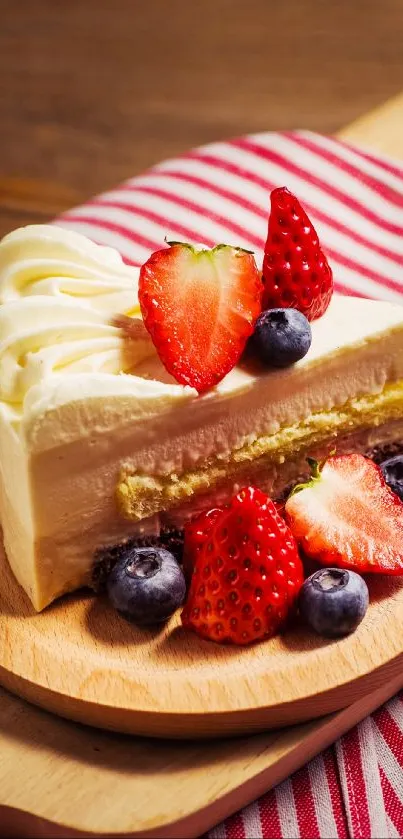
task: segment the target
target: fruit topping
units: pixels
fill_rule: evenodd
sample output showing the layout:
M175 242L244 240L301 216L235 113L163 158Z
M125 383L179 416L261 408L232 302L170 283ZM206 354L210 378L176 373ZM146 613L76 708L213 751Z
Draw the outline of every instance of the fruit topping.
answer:
M263 309L283 307L298 309L311 321L322 316L328 307L333 291L333 282L332 271L324 254L320 247L318 236L311 222L295 196L285 188L277 188L271 192L271 211L269 219L268 234L264 252L263 271L264 290L263 299Z
M157 549L164 548L174 555L173 556L181 565L183 560L183 532L175 529L170 529L162 531L159 536L149 534L132 538L123 542L103 548L98 549L95 554L91 577L91 586L95 592L102 592L105 588L108 575L118 560L127 556L129 551L135 548L143 547Z
M263 492L253 487L247 487L239 492L225 509L217 511L208 533L208 538L204 540L205 522L200 529L202 533L199 546L193 552L194 569L187 602L182 613L182 624L204 638L218 642L244 645L274 635L284 623L294 604L303 580L303 569L294 538L272 502Z
M123 551L108 576L106 585L109 598L112 604L123 616L139 625L149 625L162 622L168 619L184 601L186 593L186 586L183 572L172 554L166 548L150 547L133 547Z
M201 513L195 518L185 524L184 533L183 564L183 570L187 581L190 581L194 568L197 557L210 535L211 530L218 517L223 511L218 508L214 508L206 512Z
M267 309L258 317L253 335L249 343L252 351L267 367L285 367L294 363L303 358L307 353L310 347L312 339L311 327L305 315L296 309L288 308Z
M328 637L340 637L352 633L363 619L367 610L369 601L369 594L367 584L361 576L353 571L335 568L320 569L313 574L304 582L299 595L299 607L301 616L310 627L319 634Z
M386 482L392 491L403 501L403 455L397 455L381 463L380 467Z
M219 245L211 250L198 250L189 244L173 243L168 247L155 252L141 268L139 280L139 299L144 322L162 362L169 373L181 384L191 386L201 393L214 386L235 366L243 351L248 337L252 334L255 321L261 310L262 281L252 254L240 248Z
M354 569L363 572L394 574L403 574L403 503L388 487L378 466L360 454L329 457L321 471L312 460L313 477L307 484L297 486L287 501L285 507L286 518L295 537L306 555L326 566L335 566Z

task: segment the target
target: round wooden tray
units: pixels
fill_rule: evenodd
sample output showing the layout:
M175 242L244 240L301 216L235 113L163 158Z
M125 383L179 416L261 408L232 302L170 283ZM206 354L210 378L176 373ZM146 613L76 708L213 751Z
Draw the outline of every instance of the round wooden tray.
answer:
M92 725L124 732L162 737L195 737L238 734L270 727L283 726L323 715L346 706L398 674L403 667L403 581L395 578L370 579L371 604L364 621L352 636L337 642L328 642L296 625L283 635L249 648L233 648L202 641L182 628L177 617L161 630L139 630L115 614L106 599L87 594L63 599L40 614L35 614L22 590L16 582L2 553L0 564L0 682L5 687L34 703L63 716Z

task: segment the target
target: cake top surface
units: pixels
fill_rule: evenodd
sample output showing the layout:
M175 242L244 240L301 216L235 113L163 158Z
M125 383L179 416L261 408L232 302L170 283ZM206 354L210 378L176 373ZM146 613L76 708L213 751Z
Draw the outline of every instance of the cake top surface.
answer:
M80 234L51 225L33 225L13 231L0 242L0 399L20 415L47 411L58 405L95 397L124 397L136 404L140 413L153 405L152 412L165 411L184 401L217 400L252 390L258 378L268 380L274 389L277 379L287 377L291 382L302 368L322 364L325 358L344 353L348 365L348 355L355 347L374 340L386 332L396 332L399 348L403 350L403 307L394 304L335 295L325 315L312 323L312 345L307 355L290 369L265 372L242 365L237 366L212 390L200 397L192 388L177 384L165 370L142 323L138 297L139 268L126 265L116 251L93 243ZM137 318L139 322L139 340L126 340L121 330L113 324L113 317L122 314Z

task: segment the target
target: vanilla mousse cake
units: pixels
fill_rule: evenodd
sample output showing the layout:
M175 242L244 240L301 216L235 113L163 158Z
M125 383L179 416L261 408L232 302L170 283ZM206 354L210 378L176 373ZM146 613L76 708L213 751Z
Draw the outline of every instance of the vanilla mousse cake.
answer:
M178 527L195 512L227 500L238 486L255 483L276 498L307 472L306 456L321 458L333 450L368 453L403 442L403 306L335 295L324 316L312 322L312 345L305 358L289 368L266 371L245 363L234 368L216 387L199 396L193 388L178 384L165 370L143 324L138 303L138 269L126 266L113 250L95 245L80 235L49 225L25 227L5 237L0 245L0 514L6 553L13 572L38 611L62 594L90 584L99 552L133 537L144 538ZM121 314L137 319L138 339L128 341L113 319Z

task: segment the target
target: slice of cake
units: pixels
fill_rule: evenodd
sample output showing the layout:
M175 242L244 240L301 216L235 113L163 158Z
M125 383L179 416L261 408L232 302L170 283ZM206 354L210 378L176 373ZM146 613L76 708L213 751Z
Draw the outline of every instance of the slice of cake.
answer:
M304 358L285 369L264 369L253 361L239 362L216 386L200 394L192 387L178 383L165 368L143 323L138 303L138 269L125 266L117 254L54 226L32 226L8 235L0 245L0 514L7 556L15 575L38 611L62 594L90 584L99 552L134 536L144 538L181 525L196 512L230 498L236 488L253 482L276 498L307 473L307 455L320 459L332 450L371 453L398 447L403 442L403 308L396 305L334 295L324 315L312 321L312 344ZM131 339L113 321L115 315L131 316Z

